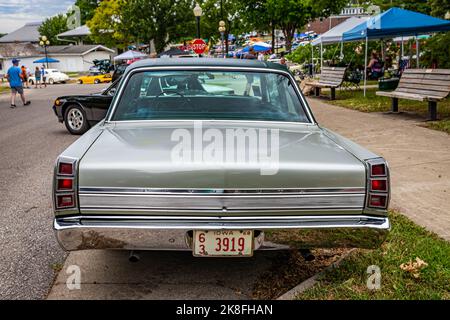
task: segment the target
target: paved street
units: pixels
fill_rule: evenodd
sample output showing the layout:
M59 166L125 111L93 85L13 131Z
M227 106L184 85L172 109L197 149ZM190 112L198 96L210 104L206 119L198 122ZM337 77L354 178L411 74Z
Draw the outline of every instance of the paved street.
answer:
M49 86L45 89L31 89L24 91L33 103L25 108L18 100L16 109L9 109L9 94L0 95L0 209L0 299L31 299L44 298L54 278L53 268L64 262L65 254L56 242L52 230L51 187L52 170L56 156L77 138L69 135L62 124L58 123L51 108L54 98L59 95L77 92L91 92L99 90L100 86L83 86L68 84Z

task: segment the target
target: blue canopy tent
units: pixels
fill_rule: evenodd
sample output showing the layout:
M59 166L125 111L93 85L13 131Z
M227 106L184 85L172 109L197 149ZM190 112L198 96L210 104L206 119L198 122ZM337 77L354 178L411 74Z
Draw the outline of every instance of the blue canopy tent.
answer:
M450 21L437 18L427 15L407 10L394 7L384 12L372 17L368 20L343 33L343 41L351 41L366 40L365 53L365 67L364 84L366 85L367 62L368 39L377 39L392 38L400 36L416 36L417 66L419 66L419 49L417 35L422 34L450 30ZM367 91L364 85L364 96Z
M244 52L249 52L250 48L253 48L255 52L265 52L271 50L271 45L263 42L257 42L252 45L250 45L246 47L241 51Z
M60 61L56 59L47 57L46 57L44 58L43 58L33 61L33 63L41 63L45 64L52 63L59 63Z

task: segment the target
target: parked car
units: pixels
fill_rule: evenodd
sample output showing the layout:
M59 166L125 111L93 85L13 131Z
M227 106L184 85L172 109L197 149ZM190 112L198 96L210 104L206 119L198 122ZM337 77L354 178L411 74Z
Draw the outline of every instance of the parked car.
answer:
M44 69L46 79L46 83L50 84L61 83L65 83L70 79L68 75L59 71L60 70L54 69ZM28 78L31 85L34 85L36 81L34 74Z
M107 73L106 74L94 72L92 72L88 74L89 75L79 77L76 81L80 84L96 84L112 82L112 78L111 74Z
M318 124L293 77L284 66L253 60L193 58L189 59L149 59L134 63L125 71L106 117L63 152L57 159L54 174L53 200L55 213L54 226L59 243L67 250L97 249L158 250L190 250L198 257L232 256L239 257L251 256L255 250L270 249L333 247L377 248L383 242L390 228L387 212L390 194L389 171L386 161L381 157ZM198 78L206 72L204 82L231 88L235 93L207 92Z
M59 121L64 123L67 129L71 134L80 135L84 133L92 126L102 120L105 116L117 88L118 80L100 93L98 93L87 95L74 95L58 97L54 102L53 109Z

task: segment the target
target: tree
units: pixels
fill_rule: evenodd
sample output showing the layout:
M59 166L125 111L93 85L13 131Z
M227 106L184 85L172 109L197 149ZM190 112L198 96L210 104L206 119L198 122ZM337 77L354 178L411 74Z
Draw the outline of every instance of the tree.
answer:
M115 47L124 48L133 40L129 38L131 26L127 26L122 22L123 8L126 2L123 0L110 0L106 1L102 1L98 7L95 10L93 17L87 21L87 25L90 29L91 37L95 42L103 44L110 47Z
M320 17L327 17L334 13L337 13L347 4L348 0L265 0L261 0L259 13L265 15L264 21L272 20L274 25L280 28L283 32L286 42L286 49L290 50L294 34L297 28L301 28L308 23L308 22Z
M372 0L371 2L375 5L381 6L380 7L382 11L383 11L393 7L398 7L409 10L419 12L426 14L430 14L430 9L429 0L411 0L407 1L401 0Z
M95 13L95 11L99 5L100 0L76 0L75 5L79 7L81 16L81 24L84 25L88 20L92 19Z
M67 22L67 18L64 14L60 14L49 18L44 21L38 29L41 36L46 36L49 40L52 45L64 44L57 39L57 35L66 31L68 31Z
M450 0L429 0L429 2L431 9L431 14L438 17L444 18L447 13L450 12Z

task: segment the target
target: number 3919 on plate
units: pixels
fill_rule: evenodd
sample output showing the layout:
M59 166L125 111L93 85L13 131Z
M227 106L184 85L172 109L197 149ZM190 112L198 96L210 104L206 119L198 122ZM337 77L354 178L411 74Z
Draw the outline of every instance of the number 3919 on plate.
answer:
M193 255L200 257L222 257L227 256L248 257L253 255L253 230L211 230L207 231L197 230L194 233L194 237L193 242L194 246Z

